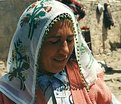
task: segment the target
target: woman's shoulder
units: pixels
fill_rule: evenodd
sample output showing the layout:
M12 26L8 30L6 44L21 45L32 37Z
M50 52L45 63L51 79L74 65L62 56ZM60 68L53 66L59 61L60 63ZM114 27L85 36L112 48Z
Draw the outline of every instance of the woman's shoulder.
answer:
M11 100L6 96L6 95L1 92L0 93L0 104L16 104Z
M74 65L78 65L77 60L75 59L70 59L67 64L67 65L70 64Z

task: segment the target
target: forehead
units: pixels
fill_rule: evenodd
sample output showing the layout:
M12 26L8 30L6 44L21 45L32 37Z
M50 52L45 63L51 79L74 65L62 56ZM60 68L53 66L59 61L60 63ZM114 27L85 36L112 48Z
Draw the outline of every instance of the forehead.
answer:
M72 34L73 30L73 25L71 24L73 24L71 20L59 20L61 21L57 21L50 29L49 27L49 31L48 34L59 33L65 33L63 32L70 33L71 32Z
M72 21L68 19L64 19L66 20L61 20L56 22L53 26L54 27L59 27L66 26L70 28L72 28Z

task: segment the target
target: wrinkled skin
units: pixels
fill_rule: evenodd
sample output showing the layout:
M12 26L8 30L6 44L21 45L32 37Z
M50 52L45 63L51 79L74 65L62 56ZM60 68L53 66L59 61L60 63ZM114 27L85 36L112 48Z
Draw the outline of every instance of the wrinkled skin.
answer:
M53 28L51 28L45 39L43 43L39 54L40 54L39 63L40 68L38 68L46 72L52 73L56 73L62 71L66 64L69 58L72 53L74 45L74 35L72 27L72 23L68 20L63 20L65 21L59 21L54 24Z

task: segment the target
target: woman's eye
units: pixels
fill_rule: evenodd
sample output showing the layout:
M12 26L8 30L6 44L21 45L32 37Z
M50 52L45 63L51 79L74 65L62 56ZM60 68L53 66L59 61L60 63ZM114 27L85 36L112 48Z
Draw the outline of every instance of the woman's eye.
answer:
M72 38L68 38L67 41L69 43L73 42L74 39Z
M46 40L48 41L47 42L50 44L59 45L59 44L63 44L63 40L60 39L62 38L50 38ZM73 37L68 37L65 41L70 44L71 43L75 40L74 39Z
M50 41L50 43L54 44L58 44L60 42L58 41Z
M53 44L59 44L60 43L60 39L51 39L47 41L50 43Z

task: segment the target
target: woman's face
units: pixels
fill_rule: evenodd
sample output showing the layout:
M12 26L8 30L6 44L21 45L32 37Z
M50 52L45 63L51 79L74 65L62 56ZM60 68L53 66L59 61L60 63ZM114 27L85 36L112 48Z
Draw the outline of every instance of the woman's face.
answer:
M49 31L47 36L46 36L42 45L40 53L39 62L40 69L46 71L44 72L56 73L62 71L65 66L72 52L74 45L74 35L72 27L72 23L68 20L63 20L65 21L59 21L53 25L52 29L49 30L51 31Z

